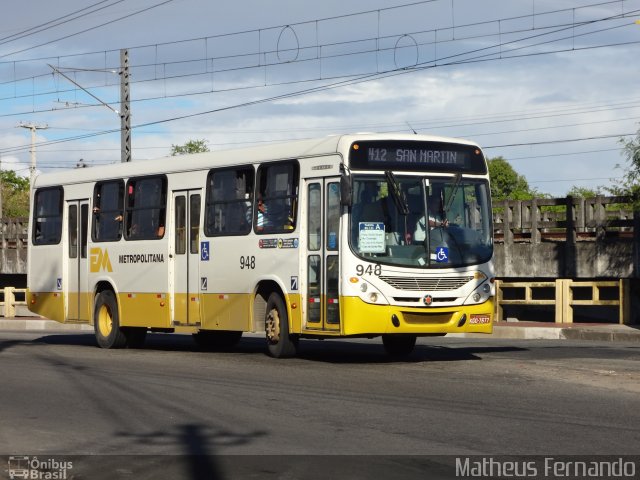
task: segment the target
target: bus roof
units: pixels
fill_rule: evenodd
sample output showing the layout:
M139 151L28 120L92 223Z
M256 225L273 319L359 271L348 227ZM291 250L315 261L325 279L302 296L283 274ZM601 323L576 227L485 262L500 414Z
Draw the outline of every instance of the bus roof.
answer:
M34 189L49 186L82 183L117 178L124 178L156 174L185 172L239 164L250 164L276 160L295 159L340 153L345 151L353 142L368 140L394 140L423 141L477 145L472 142L457 138L399 133L355 133L279 143L185 155L164 157L78 169L72 169L61 172L45 173L37 175L34 181Z

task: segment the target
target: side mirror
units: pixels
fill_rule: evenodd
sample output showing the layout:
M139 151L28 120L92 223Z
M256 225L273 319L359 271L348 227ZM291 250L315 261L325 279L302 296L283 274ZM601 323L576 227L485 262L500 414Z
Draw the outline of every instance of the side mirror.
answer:
M352 184L351 176L343 171L341 176L340 183L340 202L341 206L351 207L353 203L352 192L353 191Z

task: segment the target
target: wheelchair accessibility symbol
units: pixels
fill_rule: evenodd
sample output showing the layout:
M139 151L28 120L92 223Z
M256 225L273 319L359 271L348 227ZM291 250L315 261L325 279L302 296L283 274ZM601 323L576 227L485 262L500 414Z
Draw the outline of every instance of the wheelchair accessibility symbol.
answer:
M435 252L436 262L441 263L448 262L449 260L449 249L446 247L438 247Z
M209 261L210 257L209 245L209 241L201 241L201 261Z

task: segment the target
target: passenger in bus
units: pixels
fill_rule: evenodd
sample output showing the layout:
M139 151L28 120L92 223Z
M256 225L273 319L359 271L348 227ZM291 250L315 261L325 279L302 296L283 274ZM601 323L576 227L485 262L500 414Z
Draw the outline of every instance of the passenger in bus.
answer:
M270 223L268 217L268 210L267 205L263 202L262 195L258 193L257 206L257 216L256 227L259 232L270 226Z
M437 227L448 227L448 221L441 206L441 199L434 197L429 197L428 202L429 209L428 218L429 228L431 229ZM425 240L426 236L426 229L425 218L423 215L417 222L415 231L412 239L416 242L421 242Z

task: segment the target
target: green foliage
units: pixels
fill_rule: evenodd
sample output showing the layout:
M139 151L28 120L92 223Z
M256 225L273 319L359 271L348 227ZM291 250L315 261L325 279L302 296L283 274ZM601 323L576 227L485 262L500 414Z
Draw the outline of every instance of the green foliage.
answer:
M210 151L207 145L208 140L202 139L197 140L191 140L187 141L184 145L171 145L171 156L176 156L178 155L207 152Z
M491 193L493 201L499 201L507 199L516 200L527 200L541 195L536 189L532 189L523 175L518 174L508 162L507 160L500 156L488 160L488 165L491 184Z
M2 182L2 217L28 217L29 213L29 193L30 183L29 179L17 175L15 171L11 170L2 170L0 173L0 178Z
M622 146L622 155L626 157L627 163L625 167L618 165L616 166L624 171L622 179L613 181L616 183L611 187L608 187L606 190L613 195L620 196L626 195L634 197L634 210L640 210L640 130L638 130L635 137L630 140L620 139L619 142Z
M574 186L567 192L567 196L570 196L578 198L593 198L597 196L603 195L602 188L604 187L597 187L594 189L583 187Z

